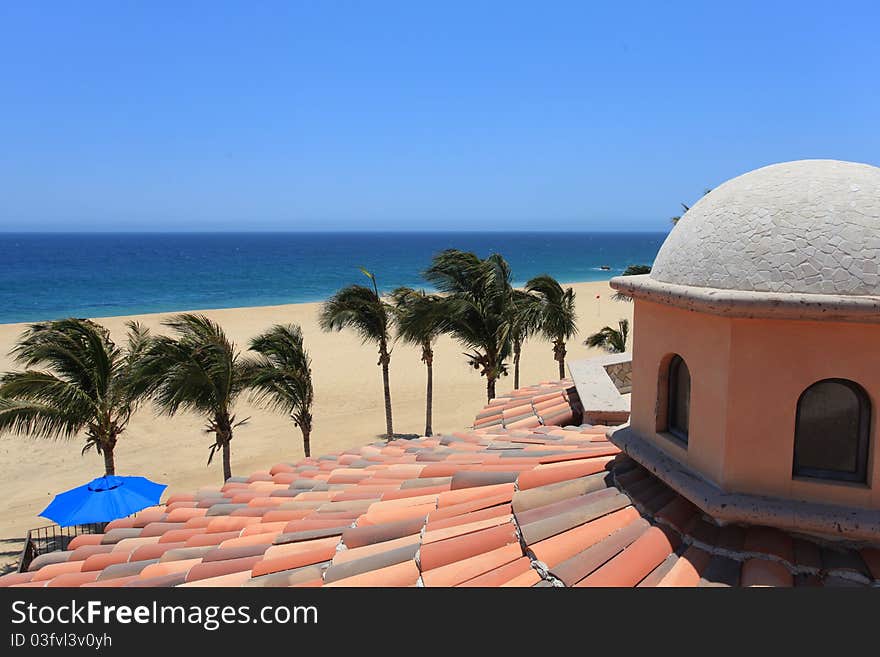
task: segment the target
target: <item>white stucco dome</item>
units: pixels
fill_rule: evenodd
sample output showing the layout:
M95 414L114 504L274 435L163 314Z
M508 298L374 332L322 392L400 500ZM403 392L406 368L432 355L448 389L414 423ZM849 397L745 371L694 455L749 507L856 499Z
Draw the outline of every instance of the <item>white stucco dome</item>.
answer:
M830 160L802 160L763 167L727 181L700 199L680 220L659 251L649 278L664 283L705 288L759 292L880 296L880 168L864 164Z

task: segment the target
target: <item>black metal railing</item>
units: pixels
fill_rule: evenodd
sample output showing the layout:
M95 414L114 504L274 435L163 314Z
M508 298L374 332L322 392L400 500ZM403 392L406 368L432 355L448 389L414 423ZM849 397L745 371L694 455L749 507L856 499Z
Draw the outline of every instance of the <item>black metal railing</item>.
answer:
M28 531L20 557L18 572L25 572L34 558L43 554L66 549L71 540L80 534L92 534L103 533L108 522L102 522L64 527L57 525L49 525L32 529Z

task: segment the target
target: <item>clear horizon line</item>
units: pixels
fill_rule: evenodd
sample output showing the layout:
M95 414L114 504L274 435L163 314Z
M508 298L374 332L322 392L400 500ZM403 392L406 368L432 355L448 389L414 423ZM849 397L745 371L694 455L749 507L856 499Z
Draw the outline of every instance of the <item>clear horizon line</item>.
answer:
M464 233L477 234L575 234L582 233L633 234L660 234L668 232L663 230L633 229L635 230L585 229L557 230L512 229L479 230L461 229L414 230L410 229L340 229L318 230L261 230L82 230L78 231L66 230L0 230L0 235L110 235L129 234L134 235L157 234L312 234L335 234L339 233L354 234L460 234Z

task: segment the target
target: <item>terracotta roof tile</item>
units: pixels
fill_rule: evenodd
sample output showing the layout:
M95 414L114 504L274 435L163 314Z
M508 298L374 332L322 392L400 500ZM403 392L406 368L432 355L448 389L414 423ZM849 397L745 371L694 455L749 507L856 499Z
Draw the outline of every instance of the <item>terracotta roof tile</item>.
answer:
M87 583L80 585L83 587L108 588L118 588L126 586L138 580L137 575L130 575L121 577L103 579L99 575L99 579L94 582Z
M310 565L330 560L335 553L335 548L319 541L316 546L309 542L303 543L304 548L278 557L258 560L253 565L253 577Z
M414 545L416 546L420 545L420 535L417 533L410 535L349 549L345 549L343 545L337 546L337 552L333 555L332 564L338 564L401 547Z
M209 553L217 549L212 546L201 546L199 547L183 547L170 549L159 557L160 562L183 560L197 558L203 558Z
M647 531L650 525L646 520L640 518L632 522L566 560L550 568L550 573L567 586L573 586L588 576L622 551Z
M189 495L175 494L163 505L111 524L104 534L77 536L65 550L37 556L28 572L0 577L0 586L537 586L706 586L811 585L842 586L880 584L880 549L821 546L816 542L765 527L719 526L605 439L606 427L585 425L549 426L548 417L574 423L577 401L569 382L545 382L500 397L478 416L476 429L434 437L376 443L295 463L283 463L248 477L235 477L219 488L205 487Z
M822 547L821 552L822 562L824 570L831 575L848 577L853 575L861 579L868 580L871 576L870 572L868 568L857 551L849 549L840 549L832 547Z
M355 548L380 542L387 541L419 533L425 522L419 518L410 519L348 528L342 532L342 541L349 548Z
M528 546L536 558L548 566L552 567L570 558L639 518L639 514L634 507L629 506L574 528Z
M0 576L0 586L6 587L15 586L31 582L35 574L31 572L25 572L21 573L13 572Z
M511 504L498 504L500 505L490 507L483 509L445 518L433 519L433 513L428 515L428 521L425 527L426 532L431 532L440 529L462 525L470 524L474 522L511 515L512 509Z
M260 555L253 557L246 557L219 561L203 562L193 565L188 571L186 577L186 582L193 582L199 580L212 578L251 570L262 558Z
M202 558L193 558L195 559L154 563L149 565L142 570L139 577L143 579L159 577L182 573L185 574L194 566L202 562Z
M262 576L252 577L244 582L244 586L251 587L287 587L296 585L305 582L320 580L324 569L321 564L282 571Z
M793 586L794 580L789 570L779 562L765 559L753 558L746 561L742 566L741 585L745 587L763 586L786 587Z
M774 528L756 526L748 528L743 547L743 552L753 552L772 556L791 564L795 564L794 545L791 535Z
M105 554L111 552L115 547L111 545L102 545L84 545L72 550L70 550L69 561L83 560L90 556L97 554Z
M677 553L671 553L664 561L659 564L641 581L636 586L640 588L645 587L657 587L663 579L672 569L680 558Z
M326 576L324 580L326 586L331 587L400 587L413 585L418 581L420 574L416 564L412 559L373 570L369 570L327 583Z
M86 571L101 571L113 564L125 563L129 561L131 554L123 552L111 552L109 553L92 555L80 563L81 570ZM42 567L41 571L46 569Z
M324 581L328 583L343 580L375 570L408 561L414 561L419 548L417 543L409 544L379 552L363 557L342 562L332 563L324 574Z
M541 578L533 568L531 560L527 557L522 557L507 564L461 583L457 586L464 587L495 587L508 585L512 582L519 580L525 576L531 579L530 575L537 579ZM529 586L532 584L525 584L523 585Z
M45 583L47 587L79 587L96 581L100 571L90 571L88 572L75 572L60 574Z
M612 492L607 495L602 491L584 496L572 509L524 524L520 520L521 533L525 542L530 545L627 506L630 502L628 496Z
M503 584L500 585L503 587L530 587L535 586L543 582L546 583L541 578L537 571L532 569L527 571Z
M82 534L73 538L68 545L68 550L73 550L79 547L87 545L103 544L104 534Z
M741 566L741 562L719 555L713 555L703 571L698 586L703 587L735 587L739 585Z
M648 529L620 553L579 582L576 586L583 587L598 586L602 587L621 586L635 586L677 549L680 540L678 534L668 529L653 526Z
M880 580L880 549L876 548L865 548L861 550L861 555L863 560L871 572L872 576L875 580Z
M78 573L82 571L84 562L80 561L69 561L46 565L35 572L31 581L34 582L50 580L54 577L65 574L74 573Z
M484 553L514 543L519 543L514 523L507 522L503 524L426 544L423 541L419 554L419 562L422 570L431 570Z
M508 545L430 570L423 570L422 577L425 586L454 586L498 568L524 556L519 543L513 543Z
M146 578L139 576L134 579L125 586L127 587L149 588L158 587L175 587L185 584L186 570L153 577Z
M669 571L658 583L657 587L694 587L699 585L701 579L711 560L711 554L695 546L690 546L684 552Z
M192 580L187 579L184 583L180 584L181 587L237 587L242 586L251 578L250 571L244 570L242 571L232 572L211 577Z
M822 567L821 550L815 543L798 538L793 540L793 552L795 561L798 568L802 570L805 569L813 573L819 571Z
M507 514L503 515L493 515L489 517L468 522L458 523L442 528L434 528L428 529L427 524L422 539L422 543L427 544L452 538L486 529L495 527L499 525L509 525L515 532L515 527L512 523L513 518L512 514Z

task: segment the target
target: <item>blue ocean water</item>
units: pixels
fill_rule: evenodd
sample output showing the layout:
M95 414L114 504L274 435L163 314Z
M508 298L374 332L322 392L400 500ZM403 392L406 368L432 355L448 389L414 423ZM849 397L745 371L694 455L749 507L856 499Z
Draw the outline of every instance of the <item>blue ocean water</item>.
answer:
M564 282L603 280L619 273L629 264L651 264L666 233L437 233L300 233L0 234L0 323L43 320L70 316L93 317L183 310L282 304L323 300L345 284L366 282L359 266L374 272L383 291L401 285L426 287L420 275L435 253L447 248L470 250L482 256L498 251L510 262L517 285L540 273L549 273Z

